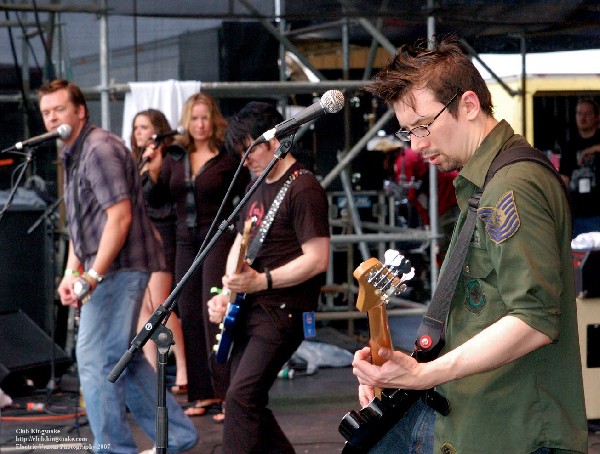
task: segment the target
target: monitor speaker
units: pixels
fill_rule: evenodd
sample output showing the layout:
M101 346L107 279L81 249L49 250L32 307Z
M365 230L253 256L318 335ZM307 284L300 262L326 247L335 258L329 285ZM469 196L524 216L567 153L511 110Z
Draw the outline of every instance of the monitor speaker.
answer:
M3 390L10 394L11 387L18 383L20 377L26 376L34 381L38 380L38 385L50 376L51 366L55 367L56 374L61 375L72 362L68 354L53 342L49 336L22 311L19 311L0 313L0 368L0 383Z
M21 310L40 327L48 333L52 330L53 319L52 314L54 302L54 268L53 233L45 222L41 222L36 229L28 233L30 229L44 213L46 205L32 192L19 187L12 205L0 221L0 313ZM0 207L4 206L8 198L7 191L0 191Z
M575 275L576 293L579 298L583 298L600 297L600 281L598 277L600 274L600 250L592 250L573 250L572 254L573 258L573 263Z
M584 391L587 417L589 420L596 419L600 419L600 311L600 298L587 298L585 299L577 299L577 314L583 377Z

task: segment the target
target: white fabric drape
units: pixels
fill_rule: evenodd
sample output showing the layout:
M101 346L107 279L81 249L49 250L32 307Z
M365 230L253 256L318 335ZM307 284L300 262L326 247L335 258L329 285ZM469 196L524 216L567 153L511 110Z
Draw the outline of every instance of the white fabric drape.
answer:
M129 82L130 91L125 96L122 130L122 138L129 147L132 128L132 121L135 115L140 111L151 108L159 110L164 113L172 128L174 129L179 125L180 117L183 105L190 96L200 91L201 85L200 81L178 81L171 79L166 81L152 82Z

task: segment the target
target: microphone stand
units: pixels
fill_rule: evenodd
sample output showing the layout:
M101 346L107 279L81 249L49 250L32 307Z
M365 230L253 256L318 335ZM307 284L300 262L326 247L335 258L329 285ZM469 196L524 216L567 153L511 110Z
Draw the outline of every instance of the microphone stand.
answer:
M18 175L14 185L12 186L5 205L0 212L0 222L6 212L11 206L18 187L20 183L24 176L25 172L32 160L33 156L33 152L36 147L31 147L27 146L27 152L25 155L26 158L24 163L21 164L22 167Z
M227 219L222 222L209 242L196 256L189 269L178 283L162 305L157 308L132 341L130 348L126 350L107 378L112 384L117 380L133 358L151 338L155 341L168 331L170 339L166 349L172 344L172 333L163 323L173 309L176 299L191 276L204 261L206 257L226 232L233 226L233 222L238 214L248 201L279 160L284 158L292 147L295 130L280 140L280 145L275 151L274 157L261 174L255 181ZM156 452L160 454L166 454L168 434L168 414L166 406L166 393L164 383L164 367L159 372L161 376L158 381L161 388L158 393L157 428ZM159 362L161 355L161 347L159 346ZM157 336L153 335L160 330Z
M63 202L64 196L59 196L56 201L52 203L40 217L31 225L27 231L28 234L30 234L37 229L41 222L49 218L53 213L59 206Z

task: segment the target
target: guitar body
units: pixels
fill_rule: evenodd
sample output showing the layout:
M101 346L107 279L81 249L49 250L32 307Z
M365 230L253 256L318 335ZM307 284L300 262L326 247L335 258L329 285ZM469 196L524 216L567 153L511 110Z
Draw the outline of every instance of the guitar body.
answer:
M237 294L235 300L229 303L227 313L220 325L222 331L217 336L217 343L214 349L216 353L215 360L216 358L217 363L224 364L228 361L233 347L233 333L245 294Z
M347 441L341 454L368 453L376 444L412 407L422 395L424 391L415 391L393 390L382 390L382 400L376 397L366 406L359 411L352 410L345 415L340 424L338 429Z
M347 441L342 454L360 454L369 452L383 437L413 406L421 398L444 416L450 412L447 400L433 390L420 391L397 389L375 389L375 398L366 406L358 411L351 410L343 418L337 429ZM391 339L385 305L391 296L400 292L406 287L403 282L411 278L414 273L409 262L395 251L388 251L386 255L386 266L382 265L376 258L371 258L359 265L354 272L354 277L359 281L359 290L356 306L358 310L368 313L370 337L369 344L373 364L380 366L386 362L377 354L381 347L392 349ZM434 354L428 357L422 354L412 354L420 362L426 362L435 359L439 349ZM390 264L387 259L390 252Z
M224 364L228 361L233 347L233 334L240 310L246 294L241 294L231 293L229 299L228 306L225 317L219 326L221 330L216 336L217 341L212 350L216 352L215 358L217 363ZM253 226L256 221L255 216L245 222L235 273L239 273L243 266L247 250L249 237Z

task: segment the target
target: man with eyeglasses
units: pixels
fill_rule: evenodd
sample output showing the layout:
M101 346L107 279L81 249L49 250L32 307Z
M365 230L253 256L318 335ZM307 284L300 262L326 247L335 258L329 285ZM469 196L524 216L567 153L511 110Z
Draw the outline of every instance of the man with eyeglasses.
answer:
M359 400L365 406L374 396L374 387L422 390L433 388L450 401L450 413L446 416L436 413L421 400L386 434L370 452L383 453L522 453L587 452L587 426L583 394L571 249L571 222L568 201L557 177L537 163L522 161L502 167L485 187L477 213L476 224L451 302L445 325L445 345L436 360L421 363L401 352L382 349L377 353L388 361L381 367L371 364L369 347L356 352L352 370L360 382ZM524 137L515 134L508 123L494 119L490 92L478 71L461 50L456 39L451 37L434 44L434 48L403 46L393 61L375 77L367 89L389 103L402 127L396 135L442 171L460 170L454 184L461 213L440 276L454 265L448 259L456 246L458 234L467 217L469 198L481 187L495 155L510 148L528 146ZM509 218L513 221L505 229L503 222Z

